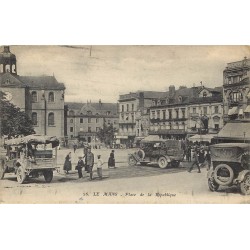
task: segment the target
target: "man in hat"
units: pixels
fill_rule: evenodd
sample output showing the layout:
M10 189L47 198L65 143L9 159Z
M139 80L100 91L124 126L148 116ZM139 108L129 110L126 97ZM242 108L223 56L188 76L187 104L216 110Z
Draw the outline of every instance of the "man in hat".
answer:
M84 167L84 163L82 159L82 156L77 157L79 158L76 168L78 171L79 179L83 177L82 172L82 168Z
M201 173L200 168L199 162L199 158L197 157L199 157L197 148L194 148L194 152L193 155L194 161L190 168L189 168L188 172L190 173L192 170L194 166L195 165L196 165L198 169L198 173Z
M92 173L94 162L94 155L91 151L91 147L88 147L88 150L86 156L86 166L88 171L90 175L90 180L94 179L93 178L93 171Z

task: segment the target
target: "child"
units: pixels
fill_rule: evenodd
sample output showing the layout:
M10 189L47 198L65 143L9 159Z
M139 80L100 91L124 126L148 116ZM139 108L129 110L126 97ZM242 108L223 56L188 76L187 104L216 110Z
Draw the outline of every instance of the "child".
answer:
M83 177L82 172L82 168L84 167L84 163L81 156L79 156L79 158L76 168L78 171L79 179Z
M97 158L98 158L97 163L97 173L99 178L102 179L102 165L104 164L102 160L101 159L101 155L98 155Z

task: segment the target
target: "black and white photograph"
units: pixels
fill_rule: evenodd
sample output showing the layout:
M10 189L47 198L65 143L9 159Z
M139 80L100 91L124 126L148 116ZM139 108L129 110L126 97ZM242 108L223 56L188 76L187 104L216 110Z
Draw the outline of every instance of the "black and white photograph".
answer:
M233 46L143 45L40 45L5 45L0 47L1 134L0 203L79 204L113 203L128 204L138 204L221 203L250 203L250 146L250 46Z

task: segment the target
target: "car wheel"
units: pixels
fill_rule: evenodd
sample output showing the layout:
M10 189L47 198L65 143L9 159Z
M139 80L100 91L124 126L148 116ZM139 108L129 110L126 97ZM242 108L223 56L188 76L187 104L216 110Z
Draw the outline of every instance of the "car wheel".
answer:
M134 157L133 156L129 156L128 160L129 166L135 166L137 162L136 161Z
M51 170L45 170L43 174L46 182L49 183L52 181L53 177L53 171Z
M209 178L208 181L208 186L211 192L212 191L213 192L218 190L219 186L220 185L216 183L214 179L215 178Z
M3 179L4 178L5 170L5 162L2 158L2 160L0 160L0 179Z
M219 164L214 170L214 179L217 184L225 186L227 185L231 185L234 177L234 173L232 168L226 164Z
M17 177L17 182L21 184L25 181L26 177L26 175L24 169L20 166L19 166L16 173Z
M240 184L240 189L242 193L242 194L246 195L250 195L250 173L247 173L244 178L244 179Z
M162 168L166 168L168 164L168 163L166 158L162 156L162 157L159 158L158 163L159 167Z

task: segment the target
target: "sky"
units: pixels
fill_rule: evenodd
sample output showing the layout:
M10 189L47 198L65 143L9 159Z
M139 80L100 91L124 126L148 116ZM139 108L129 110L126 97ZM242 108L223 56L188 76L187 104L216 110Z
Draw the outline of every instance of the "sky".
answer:
M54 75L59 82L63 82L66 86L65 99L66 102L95 102L100 99L104 102L117 102L119 95L139 90L154 91L167 91L169 86L174 84L176 88L182 85L189 87L195 86L199 86L201 81L205 86L210 87L222 86L223 80L223 71L229 62L242 60L245 56L250 57L250 46L151 46L147 45L143 46L97 46L84 45L82 46L44 46L10 46L11 52L15 54L17 58L17 71L19 75Z

